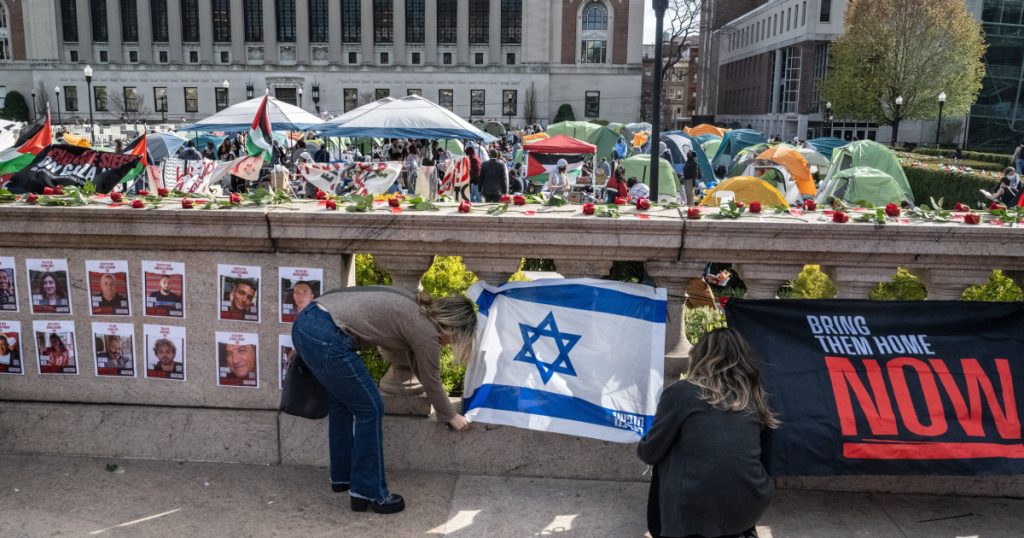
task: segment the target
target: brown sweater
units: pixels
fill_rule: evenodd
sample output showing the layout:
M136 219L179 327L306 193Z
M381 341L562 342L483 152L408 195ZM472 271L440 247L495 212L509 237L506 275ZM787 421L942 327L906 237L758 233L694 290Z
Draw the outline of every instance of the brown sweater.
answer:
M329 291L315 300L330 313L334 322L340 329L353 338L358 349L376 346L413 359L408 364L422 384L439 420L446 422L456 415L440 379L440 344L437 326L421 312L413 293L386 286L364 286Z

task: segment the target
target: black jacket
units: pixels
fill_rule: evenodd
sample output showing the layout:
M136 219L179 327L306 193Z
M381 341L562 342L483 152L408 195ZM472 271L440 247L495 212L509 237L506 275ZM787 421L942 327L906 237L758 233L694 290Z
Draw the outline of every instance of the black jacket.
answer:
M481 180L480 187L482 195L499 195L508 193L508 187L506 183L506 168L504 163L496 159L491 159L484 163L481 168Z

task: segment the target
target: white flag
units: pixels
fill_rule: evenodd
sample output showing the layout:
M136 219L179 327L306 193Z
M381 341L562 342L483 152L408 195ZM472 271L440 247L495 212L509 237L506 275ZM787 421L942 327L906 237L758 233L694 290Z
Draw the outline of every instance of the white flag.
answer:
M467 369L463 404L464 414L475 421L500 424L627 443L636 442L649 430L663 385L665 328L667 311L667 291L642 285L592 279L558 279L525 283L517 282L495 287L479 282L470 287L469 295L479 306L478 331L480 353Z

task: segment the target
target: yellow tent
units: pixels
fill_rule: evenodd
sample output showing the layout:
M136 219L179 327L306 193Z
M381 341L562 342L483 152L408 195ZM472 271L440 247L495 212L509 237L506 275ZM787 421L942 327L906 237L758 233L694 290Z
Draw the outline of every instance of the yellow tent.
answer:
M757 160L768 160L783 166L793 178L801 194L807 196L814 196L817 192L807 161L797 148L787 145L777 145L766 150L757 156Z
M90 143L88 139L84 137L80 137L69 133L63 133L63 141L67 144L85 148L90 148Z
M649 140L650 136L649 132L638 132L633 135L633 147L636 148L642 147Z
M541 133L536 133L532 135L524 136L522 140L524 144L527 143L550 138L550 135L544 132L539 132Z
M718 206L718 200L716 194L721 191L734 192L734 200L748 204L756 200L766 206L788 205L787 200L770 184L760 179L748 176L739 176L724 180L708 193L701 202L700 206Z
M684 128L685 133L690 136L697 136L709 134L722 138L728 130L708 124L701 124L691 128Z

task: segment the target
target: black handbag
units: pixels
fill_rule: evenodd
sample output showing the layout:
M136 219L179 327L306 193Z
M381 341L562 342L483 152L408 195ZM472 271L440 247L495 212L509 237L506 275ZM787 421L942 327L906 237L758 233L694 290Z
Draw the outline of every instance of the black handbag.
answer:
M310 370L300 356L296 354L289 362L283 388L279 410L290 415L311 419L322 419L328 415L328 396L326 390Z

